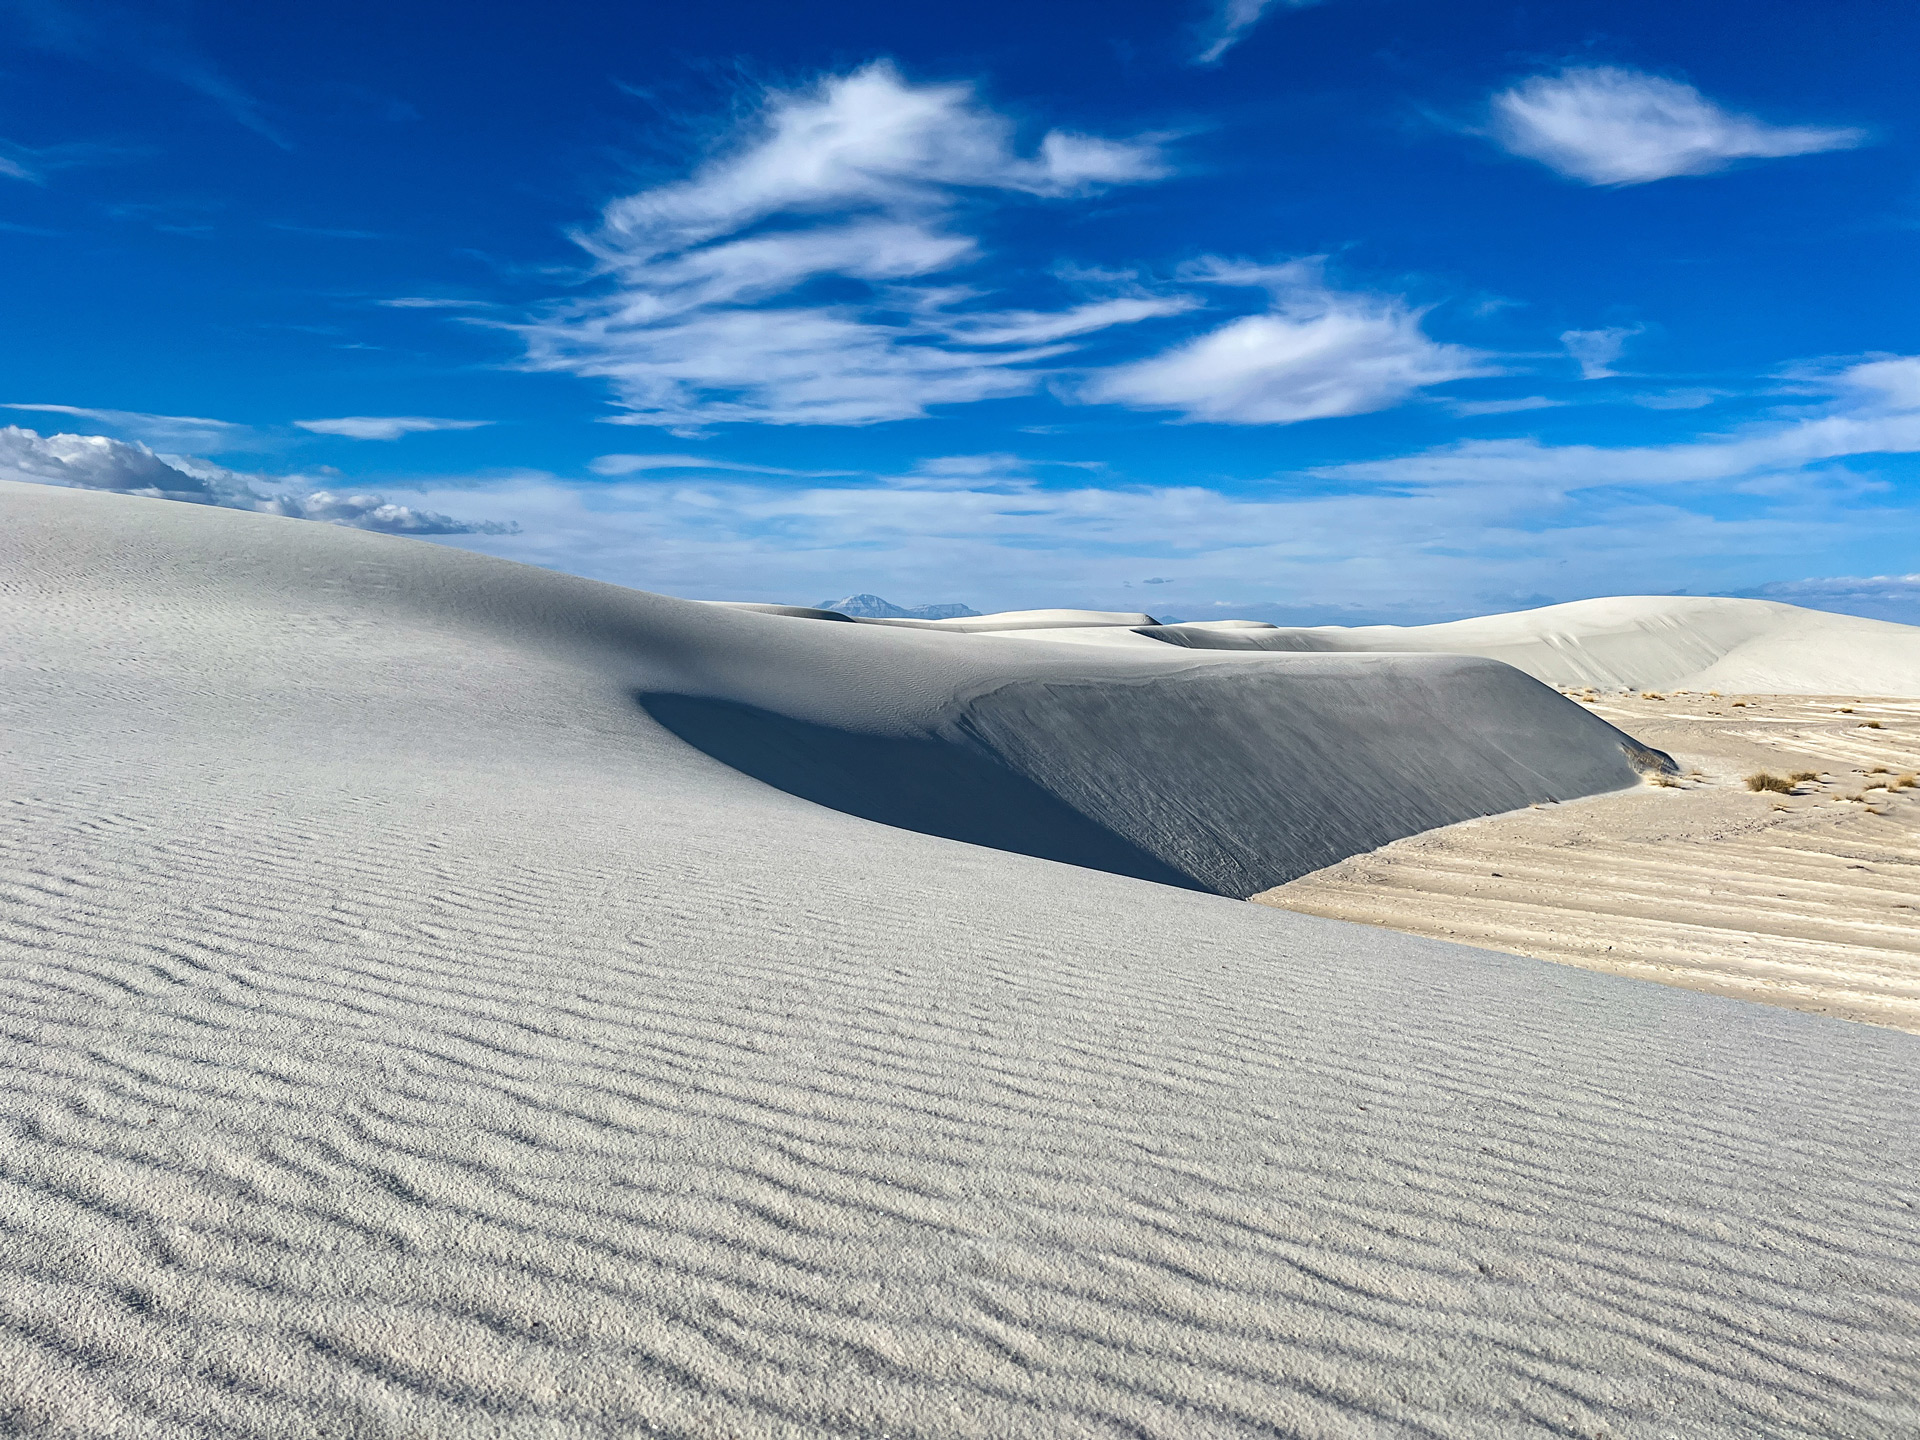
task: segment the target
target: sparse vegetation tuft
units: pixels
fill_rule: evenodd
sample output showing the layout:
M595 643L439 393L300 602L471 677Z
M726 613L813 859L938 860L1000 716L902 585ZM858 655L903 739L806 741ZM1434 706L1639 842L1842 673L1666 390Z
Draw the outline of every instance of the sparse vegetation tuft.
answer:
M1788 778L1791 782L1796 783L1811 781L1818 781L1821 776L1816 772L1802 770L1793 773Z
M1643 691L1639 697L1646 700L1663 700L1667 698L1664 694L1658 692L1648 691Z
M1766 771L1758 771L1746 777L1745 784L1750 791L1756 792L1791 793L1794 782L1786 777L1776 775Z
M1663 772L1656 771L1649 773L1646 777L1648 783L1659 788L1684 788L1680 780L1673 775Z
M1897 790L1920 787L1920 775L1913 772L1903 772L1893 778L1889 785L1890 789Z
M1861 723L1858 728L1867 728L1879 730L1884 728L1882 722L1875 720L1868 720Z

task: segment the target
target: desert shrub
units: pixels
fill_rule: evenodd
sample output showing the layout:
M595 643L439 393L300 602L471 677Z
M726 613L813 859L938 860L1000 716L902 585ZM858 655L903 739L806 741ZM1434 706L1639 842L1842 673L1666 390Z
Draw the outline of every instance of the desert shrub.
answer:
M1796 783L1819 780L1819 773L1803 770L1792 773L1788 778L1791 782Z
M1667 698L1665 695L1658 692L1645 691L1641 693L1640 698L1648 700L1663 700Z
M1675 776L1662 772L1655 771L1648 774L1646 778L1649 784L1661 788L1684 788Z
M1884 728L1882 722L1875 720L1868 720L1861 723L1858 728L1867 728L1879 730Z
M1894 777L1890 784L1889 788L1895 790L1920 787L1920 775L1913 772L1904 772Z
M1787 778L1764 771L1759 771L1746 777L1745 784L1750 791L1759 792L1790 793L1794 782Z

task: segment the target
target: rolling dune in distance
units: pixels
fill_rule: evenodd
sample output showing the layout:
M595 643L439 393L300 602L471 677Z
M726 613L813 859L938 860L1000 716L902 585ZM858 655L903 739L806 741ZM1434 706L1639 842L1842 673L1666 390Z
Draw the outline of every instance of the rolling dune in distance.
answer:
M7 774L0 861L0 1430L31 1436L1069 1436L1910 1435L1920 1423L1920 1038L1241 902L1250 888L1454 819L1631 787L1666 760L1606 720L1496 661L1445 655L1270 654L1101 646L728 611L310 522L53 488L0 486L0 700Z
M1531 610L1421 626L1320 627L1289 629L1243 622L1145 627L1142 636L1193 647L1337 653L1456 653L1501 660L1549 684L1617 689L1678 688L1747 693L1920 697L1920 627L1752 599L1678 596L1620 596L1571 602Z

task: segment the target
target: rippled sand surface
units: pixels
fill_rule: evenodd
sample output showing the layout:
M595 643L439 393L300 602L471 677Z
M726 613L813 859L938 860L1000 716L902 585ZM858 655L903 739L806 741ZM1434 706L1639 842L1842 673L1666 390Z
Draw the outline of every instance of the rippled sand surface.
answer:
M1855 698L1675 693L1594 696L1590 707L1675 756L1682 766L1676 783L1489 817L1410 837L1261 894L1263 903L1846 1018L1920 1032L1920 783L1920 701ZM1744 780L1755 773L1808 776L1783 793L1750 790Z
M329 527L96 495L9 496L0 535L5 786L0 861L0 1432L39 1436L1909 1436L1920 1424L1919 1041L1905 1034L1301 915L875 824L761 785L676 738L633 703L630 664L669 665L728 626L815 623L754 616L683 622L673 603ZM563 620L595 596L634 622L566 639Z

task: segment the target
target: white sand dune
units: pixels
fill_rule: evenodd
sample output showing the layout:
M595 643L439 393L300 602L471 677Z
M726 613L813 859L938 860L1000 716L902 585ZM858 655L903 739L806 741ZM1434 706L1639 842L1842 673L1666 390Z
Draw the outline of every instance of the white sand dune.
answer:
M1548 683L1604 687L1717 689L1732 693L1833 694L1920 697L1920 628L1751 599L1664 596L1593 599L1518 612L1418 627L1254 628L1223 634L1217 626L1170 626L1151 629L1151 637L1194 647L1339 652L1440 652L1477 655L1504 661Z
M359 531L110 495L0 486L0 690L7 772L0 844L0 1432L113 1436L1909 1436L1920 1423L1920 1042L1911 1036L1267 909L1201 892L1268 865L1245 843L1312 849L1541 791L1602 789L1629 774L1618 731L1499 665L1442 657L1106 651L696 606ZM988 848L859 816L943 764L904 818L995 825ZM1012 852L1020 832L1035 850L1104 845L1105 872ZM777 786L825 785L838 810Z

